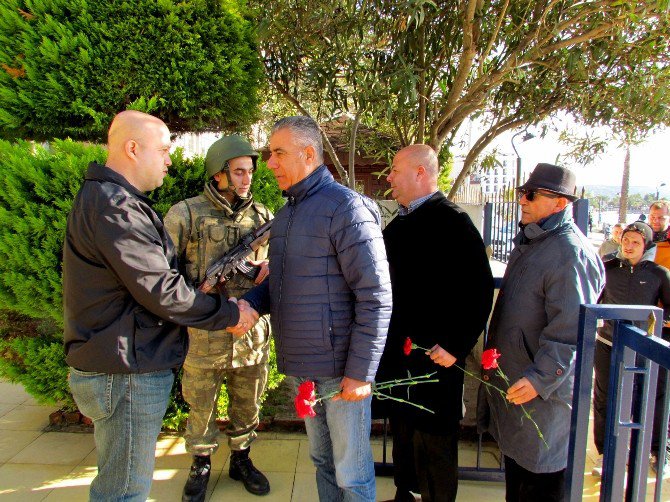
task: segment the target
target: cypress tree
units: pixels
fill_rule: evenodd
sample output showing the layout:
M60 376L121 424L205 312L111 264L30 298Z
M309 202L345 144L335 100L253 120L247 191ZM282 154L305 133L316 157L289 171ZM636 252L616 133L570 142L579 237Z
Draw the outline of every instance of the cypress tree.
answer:
M164 119L173 132L242 129L256 120L262 69L256 50L253 28L235 1L197 0L178 2L171 0L112 0L101 2L82 0L6 0L0 4L0 137L45 140L55 137L92 140L103 140L110 121L117 112L129 108L149 112Z

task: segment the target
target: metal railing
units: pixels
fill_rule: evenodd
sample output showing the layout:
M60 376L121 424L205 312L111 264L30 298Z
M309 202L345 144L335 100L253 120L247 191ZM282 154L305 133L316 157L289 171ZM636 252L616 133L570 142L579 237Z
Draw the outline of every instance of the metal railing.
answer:
M654 401L656 390L658 367L670 368L670 344L660 338L662 323L662 310L656 307L643 306L583 305L580 310L579 330L568 461L566 480L570 501L582 501L595 349L595 333L598 320L614 320L614 329L607 413L604 456L600 495L600 501L645 500L649 450L651 444ZM660 501L664 458L660 458L655 490L655 500ZM653 317L653 336L623 321L649 322ZM665 456L668 426L659 428L661 457ZM663 421L667 424L670 394L665 394ZM666 374L665 382L668 389L669 378Z
M509 184L507 188L494 195L490 196L484 208L484 244L492 246L492 258L506 263L513 248L512 238L518 233L519 213L519 206L518 202L514 196L513 184Z

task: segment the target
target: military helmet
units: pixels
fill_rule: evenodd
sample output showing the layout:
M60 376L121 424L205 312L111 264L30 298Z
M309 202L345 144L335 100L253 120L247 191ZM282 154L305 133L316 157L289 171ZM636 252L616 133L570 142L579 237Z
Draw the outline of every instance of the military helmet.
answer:
M252 147L250 143L244 138L238 135L232 135L221 138L212 144L208 150L205 159L205 167L208 177L210 178L219 172L228 169L228 161L235 158L240 157L247 156L251 157L255 168L257 159L259 155Z

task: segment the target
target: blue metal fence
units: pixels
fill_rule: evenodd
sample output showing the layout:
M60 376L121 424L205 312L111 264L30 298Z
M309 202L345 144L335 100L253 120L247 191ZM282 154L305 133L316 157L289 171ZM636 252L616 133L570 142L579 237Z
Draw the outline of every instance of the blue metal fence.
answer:
M595 333L598 320L615 320L609 389L608 404L604 458L600 497L600 501L636 501L645 499L648 462L651 440L658 367L670 368L670 345L660 338L662 323L662 310L656 307L639 306L583 305L580 311L579 336L576 362L567 476L569 499L574 502L582 500L595 348ZM622 321L635 321L648 322L653 328L653 337L646 332ZM658 473L655 491L655 500L660 501L663 468ZM660 450L664 457L667 428L661 427ZM670 394L666 393L664 408L664 419L667 424ZM664 458L659 458L659 465L663 465ZM666 375L666 389L669 380Z

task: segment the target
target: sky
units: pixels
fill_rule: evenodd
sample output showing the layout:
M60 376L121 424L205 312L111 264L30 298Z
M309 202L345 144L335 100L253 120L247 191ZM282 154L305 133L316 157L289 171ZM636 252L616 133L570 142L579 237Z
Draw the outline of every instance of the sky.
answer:
M650 192L655 191L657 186L664 182L666 186L660 188L660 195L670 197L670 129L666 129L649 136L643 143L631 147L631 164L630 185L650 187ZM578 186L595 185L621 186L625 151L616 141L612 140L604 153L588 166L581 166L564 161L558 162L575 171ZM522 161L522 168L526 177L537 163L544 162L555 163L558 155L565 152L567 147L558 141L558 133L549 132L545 138L539 138L539 130L528 129L533 132L537 132L538 137L520 143L521 136L517 137L515 144ZM514 131L509 134L502 134L495 142L499 152L515 163L515 155L510 142ZM571 123L566 124L577 132L584 131L584 127ZM600 134L605 135L607 131L603 130Z
M646 138L645 142L639 145L635 145L631 148L630 171L630 186L648 186L654 188L662 182L666 182L666 187L662 187L661 192L670 192L670 128ZM621 186L625 149L621 148L617 141L611 141L605 153L588 166L568 165L574 170L579 185L606 185ZM548 161L553 162L558 154L566 148L557 141L550 139L534 139L517 146L526 176L538 162Z

